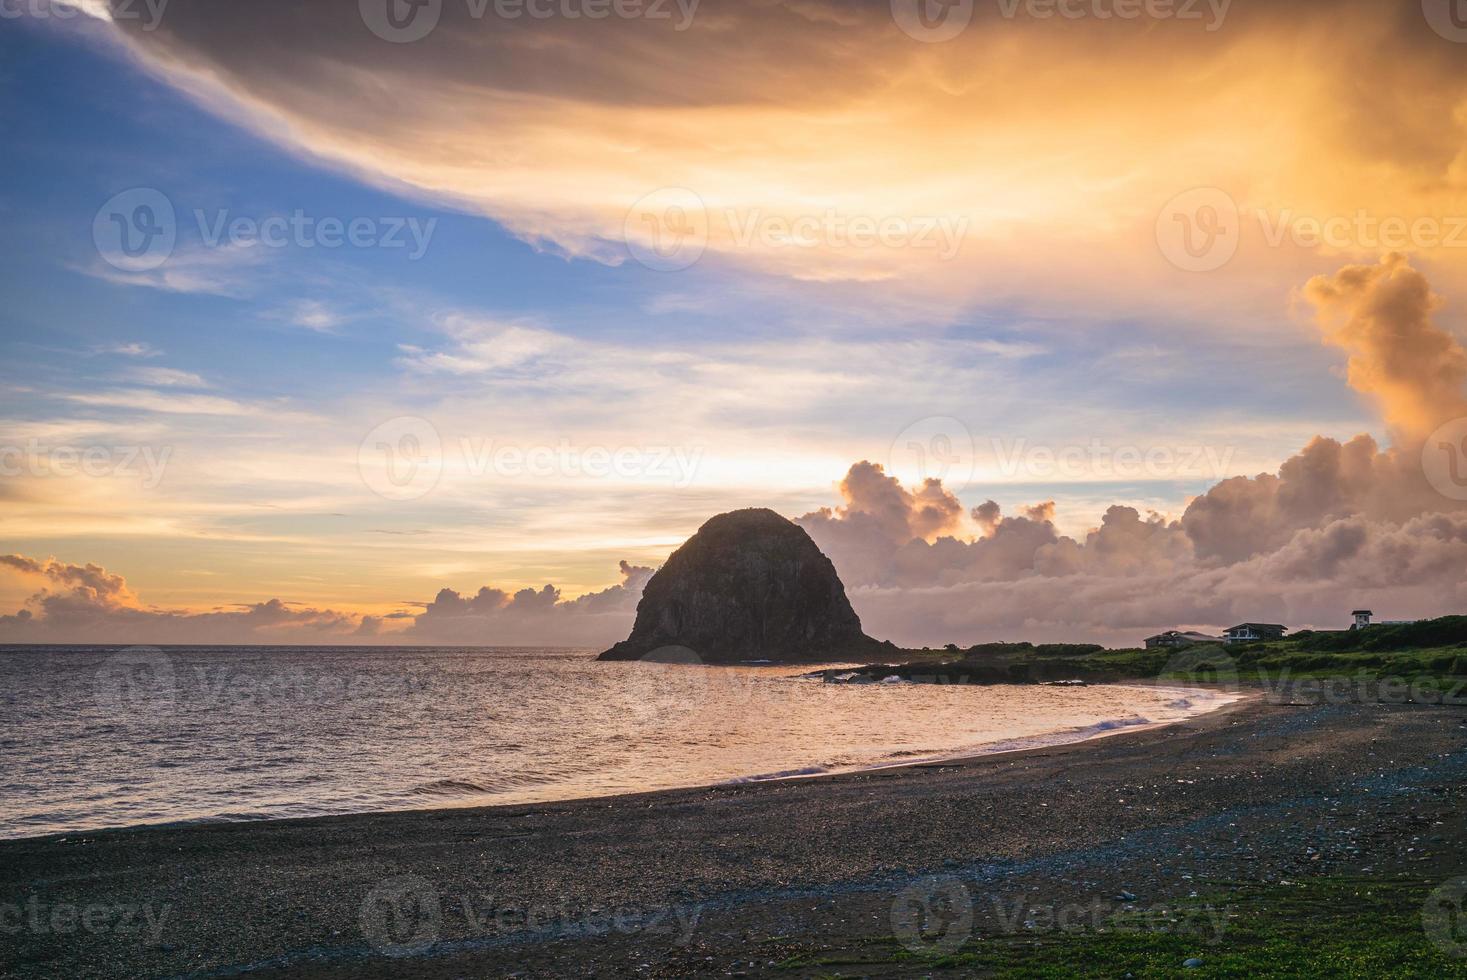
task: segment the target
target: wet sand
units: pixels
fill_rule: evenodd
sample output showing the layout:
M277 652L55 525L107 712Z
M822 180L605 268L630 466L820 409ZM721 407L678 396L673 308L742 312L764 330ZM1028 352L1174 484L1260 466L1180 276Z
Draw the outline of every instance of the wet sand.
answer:
M1406 866L1445 879L1459 873L1467 843L1467 708L1408 704L1283 704L1258 697L1182 723L1070 745L870 772L559 803L112 831L0 843L0 962L5 976L566 976L805 975L776 963L856 950L902 932L901 910L959 883L971 902L974 934L1019 927L1005 909L1111 905L1130 895L1143 906L1206 888ZM847 974L902 973L903 967L872 965Z

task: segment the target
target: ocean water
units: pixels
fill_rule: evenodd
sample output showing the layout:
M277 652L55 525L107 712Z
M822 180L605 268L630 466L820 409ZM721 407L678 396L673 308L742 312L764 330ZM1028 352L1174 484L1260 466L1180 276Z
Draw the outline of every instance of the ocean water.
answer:
M1135 686L1059 687L826 684L804 676L812 667L597 663L589 651L476 648L189 648L7 647L0 657L0 837L18 837L140 824L289 817L462 805L524 803L846 770L1074 740L1133 726L1172 721L1219 706L1227 698L1210 692Z

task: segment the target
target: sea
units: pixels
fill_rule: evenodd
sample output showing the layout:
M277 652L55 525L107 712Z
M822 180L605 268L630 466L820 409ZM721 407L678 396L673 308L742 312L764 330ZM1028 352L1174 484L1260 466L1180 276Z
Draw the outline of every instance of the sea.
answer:
M0 837L17 838L151 824L253 820L424 808L533 803L684 787L809 776L1058 744L1183 719L1228 703L1224 693L1143 685L1005 686L824 683L811 666L602 663L588 650L461 647L9 647L0 647Z

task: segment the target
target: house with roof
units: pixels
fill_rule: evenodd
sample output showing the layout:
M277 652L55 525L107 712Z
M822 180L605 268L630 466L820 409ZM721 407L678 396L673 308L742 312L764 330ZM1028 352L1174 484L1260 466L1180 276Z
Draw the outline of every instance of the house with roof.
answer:
M1223 638L1193 631L1187 631L1169 630L1145 640L1145 648L1150 649L1170 649L1199 644L1221 643Z
M1243 623L1225 630L1224 641L1229 644L1248 643L1283 639L1288 627L1280 624L1254 623Z
M1356 610L1352 612L1353 623L1350 629L1351 631L1365 628L1372 625L1373 612L1369 610ZM1412 624L1420 620L1387 620L1373 625L1395 626Z

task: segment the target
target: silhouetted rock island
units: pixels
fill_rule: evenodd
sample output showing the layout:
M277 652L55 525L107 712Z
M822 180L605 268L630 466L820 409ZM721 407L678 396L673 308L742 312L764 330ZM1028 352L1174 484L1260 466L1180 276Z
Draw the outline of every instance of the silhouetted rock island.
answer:
M868 661L890 653L895 648L865 635L834 567L801 527L768 509L745 509L713 517L676 551L646 585L631 635L600 656L601 660L636 660L681 646L706 663L751 660L800 661L843 660Z

